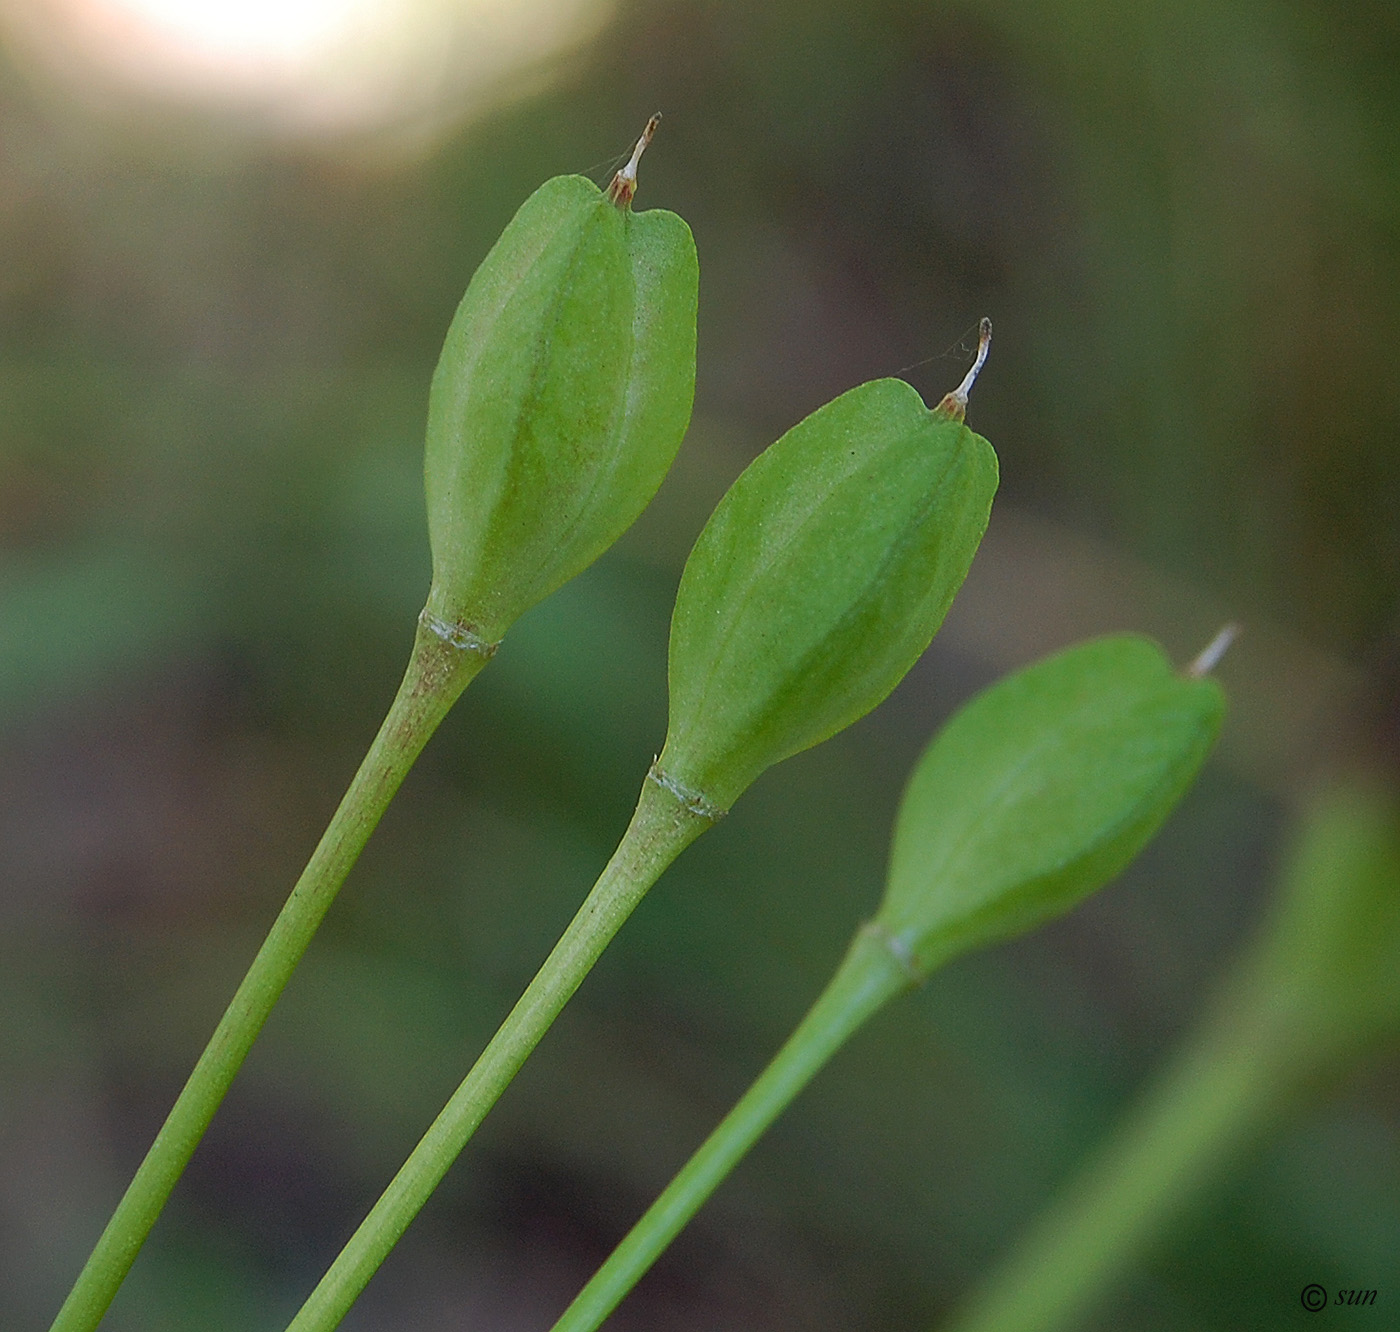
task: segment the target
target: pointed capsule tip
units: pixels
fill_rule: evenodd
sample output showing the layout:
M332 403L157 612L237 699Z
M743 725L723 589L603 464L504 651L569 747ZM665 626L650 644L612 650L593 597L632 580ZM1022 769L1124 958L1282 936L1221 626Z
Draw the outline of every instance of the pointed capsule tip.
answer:
M990 318L984 316L979 322L979 338L976 356L973 364L958 387L943 398L935 410L939 413L958 421L964 420L971 389L987 359L992 335L992 326Z
M1190 678L1195 679L1203 678L1215 668L1241 632L1241 627L1238 623L1232 622L1226 624L1186 668L1184 673Z
M627 164L614 175L607 192L609 200L620 208L629 208L636 192L638 163L650 143L662 118L658 111L651 116L635 146Z

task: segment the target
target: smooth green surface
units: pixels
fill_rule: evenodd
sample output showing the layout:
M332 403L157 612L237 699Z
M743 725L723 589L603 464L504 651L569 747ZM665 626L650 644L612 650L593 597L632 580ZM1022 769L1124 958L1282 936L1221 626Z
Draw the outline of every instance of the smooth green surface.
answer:
M1125 634L1083 643L1008 676L966 705L930 743L911 776L896 820L887 891L877 918L924 972L954 953L1019 934L1064 911L1119 872L1158 828L1196 775L1219 730L1225 701L1217 683L1178 673L1154 643Z
M634 908L674 858L710 824L648 777L629 828L598 881L541 968L462 1083L287 1328L289 1332L325 1332L337 1326L478 1127Z
M676 455L690 417L694 388L698 265L688 226L674 214L658 210L637 214L613 204L583 176L551 178L526 200L476 272L449 329L430 393L425 472L434 572L429 611L493 643L517 617L587 566L627 529L653 496Z
M988 442L945 414L927 409L914 388L887 378L852 389L805 418L765 451L732 485L701 533L685 567L673 616L669 658L670 724L660 763L665 773L724 809L768 766L828 738L882 702L928 646L966 574L985 529L998 475L995 455Z
M102 1319L248 1053L359 854L425 743L487 658L478 653L454 648L420 625L408 669L378 734L308 863L52 1325L52 1332L91 1332Z

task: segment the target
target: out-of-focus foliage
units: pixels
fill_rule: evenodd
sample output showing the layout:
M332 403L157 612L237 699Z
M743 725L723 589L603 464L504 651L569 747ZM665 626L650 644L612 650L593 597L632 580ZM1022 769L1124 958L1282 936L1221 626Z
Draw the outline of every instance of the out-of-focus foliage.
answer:
M1220 672L1236 705L1217 762L1125 881L1040 935L956 965L842 1053L618 1314L618 1327L887 1328L931 1325L1081 1159L1191 1019L1204 984L1253 924L1294 789L1321 759L1377 735L1400 751L1393 696L1400 525L1400 383L1391 371L1400 310L1400 20L1378 0L1054 0L949 4L639 0L548 84L411 161L277 145L166 115L98 116L16 66L0 82L0 1156L0 1325L38 1327L52 1314L336 801L396 685L430 573L420 476L428 383L444 331L473 269L520 202L550 174L607 169L658 106L667 120L647 159L639 206L675 209L694 229L702 270L696 414L674 473L633 531L593 569L525 617L426 754L362 860L111 1313L113 1329L262 1329L291 1311L505 1012L605 860L665 730L665 627L684 556L721 492L766 441L853 383L901 372L932 401L960 379L977 317L992 314L998 337L969 416L1002 456L1002 495L967 585L929 657L869 720L759 781L728 821L683 858L636 914L346 1326L544 1327L785 1035L876 898L899 784L939 719L1000 670L1093 630L1146 629L1185 659L1229 613L1247 634ZM1238 1171L1105 1315L1105 1326L1194 1331L1290 1327L1304 1283L1400 1290L1400 1104L1393 1062L1374 1061Z

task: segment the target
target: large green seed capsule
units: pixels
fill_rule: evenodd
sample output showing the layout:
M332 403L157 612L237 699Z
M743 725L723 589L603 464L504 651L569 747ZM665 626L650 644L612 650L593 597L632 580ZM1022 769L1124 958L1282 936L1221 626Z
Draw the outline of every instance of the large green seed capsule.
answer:
M671 463L687 427L693 398L698 267L691 231L677 215L658 210L634 214L629 207L636 155L624 187L605 194L583 177L562 176L546 182L526 201L475 273L449 330L430 393L425 473L434 576L425 614L439 631L470 646L489 649L519 615L586 567L630 525L653 496Z
M965 705L929 744L909 781L896 823L886 894L874 923L922 975L955 954L1024 932L1062 913L1117 874L1150 838L1192 782L1219 730L1225 702L1217 684L1192 672L1177 673L1155 643L1126 634L1089 641L1008 676Z
M909 384L886 378L852 389L796 425L751 464L722 499L691 552L681 581L672 622L670 653L670 727L655 775L708 808L723 810L768 766L831 736L883 701L928 645L967 571L984 531L997 482L997 462L991 446L961 423L961 402L930 411Z

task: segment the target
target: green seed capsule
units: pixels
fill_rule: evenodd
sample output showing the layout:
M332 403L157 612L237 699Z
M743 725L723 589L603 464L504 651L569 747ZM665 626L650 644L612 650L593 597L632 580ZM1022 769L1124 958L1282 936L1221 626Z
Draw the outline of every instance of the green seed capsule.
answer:
M546 181L522 206L474 275L448 333L430 393L425 472L434 578L424 615L439 632L466 646L489 650L518 616L586 567L632 523L654 494L672 462L688 424L693 399L698 268L691 232L678 216L658 209L636 214L629 209L637 161L655 122L607 195L583 177L565 176Z
M966 705L929 744L910 779L898 814L886 893L874 923L921 976L954 954L1022 933L1065 911L1118 873L1149 839L1190 785L1218 733L1225 703L1217 683L1194 672L1177 673L1155 643L1124 634L1078 645L1005 678Z
M960 403L930 411L907 383L885 378L849 391L796 425L752 463L722 499L691 552L678 590L670 641L670 727L655 776L705 810L722 811L768 766L836 734L885 698L928 645L965 576L985 528L998 477L992 446L962 425Z

